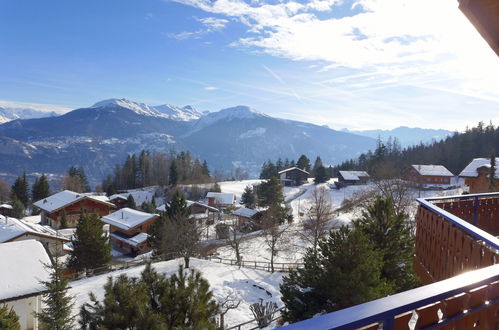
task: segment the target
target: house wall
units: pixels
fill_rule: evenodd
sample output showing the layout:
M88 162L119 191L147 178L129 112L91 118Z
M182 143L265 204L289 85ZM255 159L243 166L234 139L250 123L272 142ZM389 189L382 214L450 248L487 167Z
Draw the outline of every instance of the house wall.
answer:
M116 209L120 209L124 208L128 206L128 201L120 198L117 198L109 202L113 203L116 207Z
M142 225L133 228L129 230L125 230L115 226L111 225L110 226L110 233L116 232L117 231L125 234L129 236L133 236L137 234L142 232L144 233L148 233L150 228L158 218L159 217L155 217L150 220L141 224Z
M60 226L61 215L63 210L66 212L66 216L68 227L76 227L81 212L86 213L95 213L102 217L107 215L111 213L112 207L108 205L86 198L57 211L50 213L43 211L42 214L42 223L47 224L54 228L58 229Z
M19 318L20 329L38 329L38 321L34 313L39 313L41 310L41 301L40 296L35 296L31 297L8 302L6 304L9 309L13 308Z
M63 241L53 238L46 237L32 234L28 233L23 235L12 240L10 241L18 241L34 239L42 243L44 247L48 249L52 256L61 256L67 253L63 250Z
M451 177L443 176L423 176L418 173L415 169L411 168L409 171L408 178L409 180L418 184L429 185L450 185L451 183Z
M292 170L281 174L281 178L282 178L282 174L286 174L285 175L284 179L292 180L294 181L296 185L300 185L306 182L307 181L308 175L298 170Z

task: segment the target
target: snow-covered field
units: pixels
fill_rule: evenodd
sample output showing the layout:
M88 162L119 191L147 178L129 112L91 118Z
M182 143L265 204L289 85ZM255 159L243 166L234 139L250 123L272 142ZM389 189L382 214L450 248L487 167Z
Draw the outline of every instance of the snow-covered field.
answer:
M225 315L225 324L230 327L253 319L253 316L249 308L250 304L259 302L262 298L264 302L269 301L275 301L279 307L283 306L280 300L281 295L278 288L282 278L282 273L271 273L264 271L235 267L204 260L196 259L191 259L191 267L200 271L202 275L209 283L215 299L221 301L229 295L241 300L241 302L237 309L231 310ZM76 281L70 283L70 287L69 294L75 297L74 313L78 313L81 305L89 301L89 293L92 291L101 302L104 295L103 287L107 280L108 276L116 277L122 274L125 274L130 277L139 277L145 266L139 266L131 268ZM183 264L183 259L176 259L173 260L155 263L152 265L158 272L170 276L178 271L178 265ZM252 327L257 326L254 323Z

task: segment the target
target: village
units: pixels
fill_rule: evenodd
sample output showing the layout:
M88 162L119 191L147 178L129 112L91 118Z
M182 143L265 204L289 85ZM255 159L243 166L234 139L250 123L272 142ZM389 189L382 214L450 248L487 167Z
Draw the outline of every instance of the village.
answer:
M13 217L13 206L7 202L0 205L0 253L3 267L10 270L0 274L0 304L5 304L18 315L22 328L37 329L39 323L37 316L42 306L42 297L46 290L41 283L49 278L47 264L54 260L60 262L69 281L69 295L74 298L73 313L77 315L81 307L88 302L91 291L101 300L104 294L102 288L109 276L116 277L122 274L139 275L147 262L152 262L158 272L171 275L191 257L190 266L198 270L209 282L216 300L222 302L228 299L238 302L225 311L223 323L226 328L252 328L258 325L257 315L252 315L250 305L271 302L279 308L283 307L279 288L283 276L292 269L303 267L303 258L312 241L305 235L307 220L320 199L328 209L323 225L325 231L334 230L360 216L362 201L372 195L382 193L385 185L404 185L403 198L408 199L411 219L416 215L417 198L483 193L488 191L492 165L489 158L473 158L457 176L441 165L413 165L406 169L404 178L382 180L371 177L366 171L339 171L338 176L318 184L310 172L297 166L278 171L278 177L266 179L217 182L220 191L209 191L199 200L182 199L188 215L185 220L193 224L198 239L191 242L199 248L186 256L182 253L162 254L152 236L154 226L174 208L175 195L164 193L172 189L189 190L192 185L180 185L176 188L155 186L124 191L108 196L102 193L81 193L64 190L33 202L32 210L39 210L39 215L30 215L20 218ZM82 215L95 215L101 224L103 237L110 242L112 259L97 268L73 268L67 264L74 252L75 232ZM276 202L285 211L284 220L270 225L266 221L272 211L272 202L263 200L264 190L258 187L271 183L282 198ZM276 311L268 324L274 325L280 314ZM210 189L211 185L202 183L198 188Z

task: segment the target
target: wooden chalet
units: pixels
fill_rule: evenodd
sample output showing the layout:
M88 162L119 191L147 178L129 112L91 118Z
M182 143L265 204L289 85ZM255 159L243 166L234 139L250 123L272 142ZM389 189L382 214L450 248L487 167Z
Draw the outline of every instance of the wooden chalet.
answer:
M418 185L426 187L433 186L442 186L451 185L451 181L454 176L447 168L442 165L412 165L408 170L407 175L407 179L412 182Z
M121 209L127 207L128 207L128 199L124 195L118 194L114 194L109 197L109 202L115 205L116 209Z
M243 207L232 212L232 215L236 216L238 219L238 223L240 224L245 222L252 221L258 223L259 223L263 215L264 214L260 211Z
M215 214L218 214L220 211L216 208L203 203L189 200L186 200L187 207L189 208L190 213L190 217L200 220L204 220L205 219L210 220L215 220ZM156 208L156 211L161 212L166 212L168 206L165 203Z
M282 185L287 186L298 186L303 184L306 183L308 178L310 177L310 173L302 169L296 167L292 167L278 172L280 181Z
M475 27L482 36L499 57L499 1L495 0L459 0L459 8Z
M369 174L365 171L339 171L337 185L340 187L348 186L349 185L353 185L366 184L369 179Z
M41 223L57 229L60 228L60 223L62 215L65 214L67 225L69 227L75 227L79 219L81 213L95 213L101 217L109 214L115 207L115 205L109 202L106 196L97 196L89 194L78 193L67 190L60 192L38 201L33 205L41 210Z
M220 208L224 208L229 207L235 205L236 201L236 195L232 193L207 192L206 198L208 206Z
M150 228L159 217L159 214L152 214L128 208L124 208L119 210L101 218L104 223L109 224L109 235L113 246L117 249L134 256L145 253L151 250L148 232Z
M12 216L13 211L13 207L9 204L0 204L0 215L7 216Z
M490 158L475 158L467 165L459 175L461 177L465 179L465 184L469 187L469 191L471 194L480 193L490 192L490 179L491 169ZM496 157L496 164L495 177L497 181L496 190L497 192L499 189L499 157Z
M55 230L49 226L46 226L25 221L10 217L0 216L0 243L5 243L10 242L27 240L32 239L40 242L52 256L59 256L65 254L64 244L70 242L70 239L60 234Z

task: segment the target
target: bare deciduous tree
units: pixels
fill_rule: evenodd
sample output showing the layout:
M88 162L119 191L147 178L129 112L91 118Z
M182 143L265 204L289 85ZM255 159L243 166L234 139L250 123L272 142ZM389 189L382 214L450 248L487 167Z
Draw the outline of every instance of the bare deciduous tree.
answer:
M9 200L10 196L10 188L8 184L2 179L0 179L0 202L4 202Z
M300 233L303 239L311 244L314 251L317 251L318 242L321 237L327 233L328 229L336 225L329 222L333 219L334 214L331 201L328 192L324 186L313 190L310 199L310 207L306 213L306 218L303 222L303 229Z
M237 298L237 295L235 291L231 293L230 292L227 296L226 295L220 303L219 301L220 316L219 329L223 329L225 328L224 321L225 316L229 310L236 309L238 308L241 302L241 300Z
M242 256L241 257L242 248L241 244L243 239L243 235L240 232L240 226L238 221L233 225L229 226L228 231L228 235L226 241L226 242L234 251L236 258L237 263L239 267L241 266Z
M274 273L274 259L282 249L284 244L284 237L289 228L289 224L285 223L285 210L279 207L270 207L265 213L262 219L262 233L265 239L265 242L270 251L270 262L271 272Z

